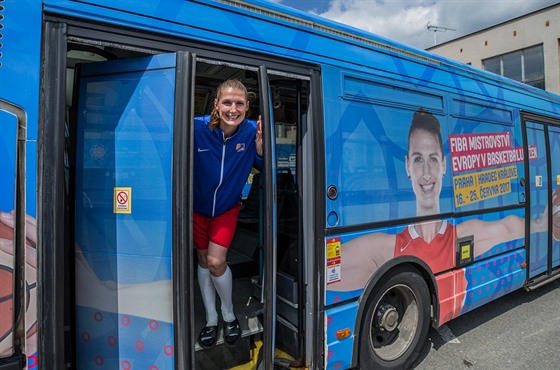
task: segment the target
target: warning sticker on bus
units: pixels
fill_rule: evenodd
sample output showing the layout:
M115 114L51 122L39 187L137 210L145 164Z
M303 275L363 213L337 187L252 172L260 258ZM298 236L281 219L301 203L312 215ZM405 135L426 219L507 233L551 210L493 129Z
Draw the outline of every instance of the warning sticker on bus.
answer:
M113 205L114 205L113 209L115 214L131 214L131 187L114 187L114 200Z
M341 246L340 237L327 239L326 252L327 261L326 272L326 280L327 284L331 284L337 282L341 280L341 268L340 264L341 258Z

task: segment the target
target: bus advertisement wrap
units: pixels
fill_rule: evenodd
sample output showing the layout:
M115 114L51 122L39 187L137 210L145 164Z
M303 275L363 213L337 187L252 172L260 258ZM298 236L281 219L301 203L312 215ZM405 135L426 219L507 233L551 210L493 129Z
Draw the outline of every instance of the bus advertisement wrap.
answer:
M430 330L519 288L534 289L560 277L560 99L558 95L271 1L255 0L154 0L150 1L0 0L0 368L16 369L271 369L278 365L314 369L407 369L415 362Z

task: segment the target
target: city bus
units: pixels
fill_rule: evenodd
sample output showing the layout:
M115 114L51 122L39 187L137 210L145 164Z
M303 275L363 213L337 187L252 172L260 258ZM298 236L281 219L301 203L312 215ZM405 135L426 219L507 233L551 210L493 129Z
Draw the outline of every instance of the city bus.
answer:
M344 25L264 0L0 0L0 276L0 369L270 369L276 367L320 369L370 368L403 369L411 366L426 343L428 331L518 289L534 289L560 276L560 96ZM262 118L264 151L262 171L253 170L240 197L242 206L227 261L233 273L234 306L243 334L233 348L220 335L214 347L202 348L196 338L205 321L196 274L197 259L192 237L193 119L211 112L219 82L236 78L249 88L251 120Z

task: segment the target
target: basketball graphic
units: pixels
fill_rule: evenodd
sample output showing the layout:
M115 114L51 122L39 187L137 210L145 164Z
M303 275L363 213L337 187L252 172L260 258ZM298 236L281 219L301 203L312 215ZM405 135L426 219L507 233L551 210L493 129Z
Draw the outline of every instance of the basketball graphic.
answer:
M556 241L560 241L560 188L558 188L553 192L552 203L552 219L553 237Z
M9 355L13 346L9 337L12 331L13 321L13 270L3 264L7 256L6 252L0 251L0 328L0 355Z
M2 342L8 335L11 331L13 322L13 276L12 269L6 266L0 264L0 336L0 342ZM0 345L0 353L2 353L3 345ZM0 252L0 254L4 254L4 252Z
M14 230L10 227L7 225L1 222L0 223L0 238L9 240L13 240L14 238Z
M5 251L0 249L0 354L11 354L13 344L9 338L8 338L12 331L13 321L13 256ZM8 240L13 240L13 229L3 223L0 222L0 238Z

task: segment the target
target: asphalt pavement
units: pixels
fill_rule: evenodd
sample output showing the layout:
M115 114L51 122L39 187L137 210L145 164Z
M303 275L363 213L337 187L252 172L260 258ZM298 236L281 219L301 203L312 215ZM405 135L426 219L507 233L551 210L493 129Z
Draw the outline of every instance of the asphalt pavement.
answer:
M418 370L458 369L521 370L531 369L548 370L560 370L560 279L532 291L518 290L485 305L447 323L437 330L430 329L428 340L412 368Z

